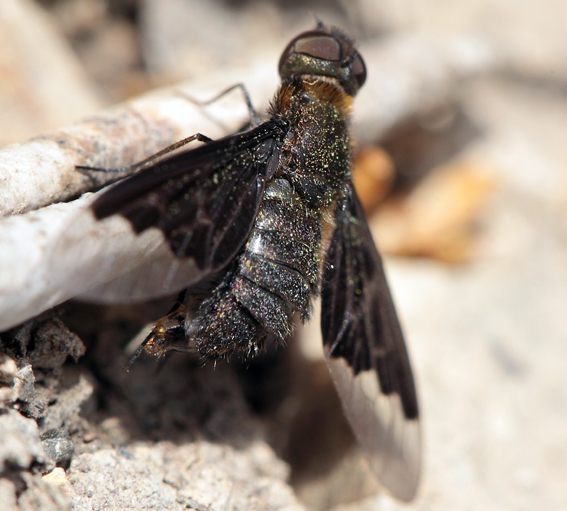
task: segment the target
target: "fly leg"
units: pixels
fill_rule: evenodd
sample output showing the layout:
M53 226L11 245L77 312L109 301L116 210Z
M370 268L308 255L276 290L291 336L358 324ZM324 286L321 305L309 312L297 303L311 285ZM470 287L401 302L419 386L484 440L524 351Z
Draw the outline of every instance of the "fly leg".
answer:
M114 168L105 168L79 165L75 166L76 169L84 171L92 171L110 173L123 173L125 177L150 166L164 156L195 140L200 142L207 143L212 141L212 139L200 133L196 133L177 142L167 147L145 159L131 166ZM244 97L249 113L249 120L246 126L255 126L260 124L260 119L252 104L249 93L243 83L238 83L223 91L211 99L204 102L199 101L180 91L177 93L198 106L206 106L213 103L229 93L236 89L240 89Z
M168 351L180 351L189 352L194 351L189 348L186 336L185 324L187 320L187 308L182 301L185 291L181 291L175 304L170 310L167 315L158 320L150 333L141 344L125 366L127 372L134 362L144 351L149 355L159 358L163 357Z
M85 166L75 166L76 169L81 170L104 172L123 172L129 175L151 165L163 156L168 154L189 143L196 140L200 142L207 143L212 141L212 139L200 133L197 133L181 140L167 147L136 164L127 167L109 168L105 168Z
M178 91L179 94L193 103L202 107L212 104L231 92L236 89L240 89L246 103L249 114L249 119L245 126L248 127L254 127L260 124L261 120L252 103L249 92L243 83L238 83L221 92L208 101L200 101L193 98L182 91Z

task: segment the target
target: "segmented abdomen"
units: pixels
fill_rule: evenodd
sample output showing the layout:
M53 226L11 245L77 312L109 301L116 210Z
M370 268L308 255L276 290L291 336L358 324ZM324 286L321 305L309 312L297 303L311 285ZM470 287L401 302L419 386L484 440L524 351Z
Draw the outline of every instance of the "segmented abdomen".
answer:
M209 297L201 303L188 332L201 356L218 357L236 350L250 356L258 350L266 336L271 334L280 341L290 336L293 328L292 317L296 311L306 320L309 314L311 297L318 289L321 230L320 212L308 208L286 180L278 179L268 183L253 229L242 253Z

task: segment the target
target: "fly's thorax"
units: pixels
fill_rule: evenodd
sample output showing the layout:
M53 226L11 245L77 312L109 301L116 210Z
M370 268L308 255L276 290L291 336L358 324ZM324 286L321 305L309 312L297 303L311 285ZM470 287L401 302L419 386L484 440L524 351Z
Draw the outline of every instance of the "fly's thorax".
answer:
M348 127L348 116L353 98L345 93L334 79L323 77L304 76L300 79L295 79L283 85L276 98L274 106L275 113L289 122L290 128L282 148L282 157L279 173L287 178L297 192L311 207L318 208L329 206L344 183L350 178L351 148Z

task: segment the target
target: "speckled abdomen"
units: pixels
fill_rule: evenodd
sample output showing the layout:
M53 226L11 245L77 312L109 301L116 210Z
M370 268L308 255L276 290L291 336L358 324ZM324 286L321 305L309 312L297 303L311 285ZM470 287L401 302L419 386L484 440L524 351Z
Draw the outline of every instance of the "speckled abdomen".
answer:
M220 357L236 348L246 356L254 355L261 347L265 338L272 334L277 341L282 341L290 336L293 330L292 319L294 313L298 312L303 320L308 318L311 305L311 296L316 294L318 287L321 240L321 228L320 211L309 208L285 179L276 179L268 184L252 231L242 253L208 299L201 303L191 322L188 335L201 356Z

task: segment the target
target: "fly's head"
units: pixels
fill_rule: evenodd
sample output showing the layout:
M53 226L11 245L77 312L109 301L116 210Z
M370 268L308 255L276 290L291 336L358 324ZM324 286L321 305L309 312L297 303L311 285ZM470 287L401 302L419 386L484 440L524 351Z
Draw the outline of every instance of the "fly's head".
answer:
M347 94L351 96L355 95L366 80L366 68L362 58L356 49L353 41L336 28L328 28L321 25L314 30L304 32L294 38L287 46L281 56L278 69L282 79L303 75L325 76L336 79Z

